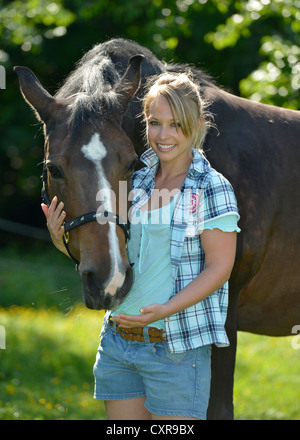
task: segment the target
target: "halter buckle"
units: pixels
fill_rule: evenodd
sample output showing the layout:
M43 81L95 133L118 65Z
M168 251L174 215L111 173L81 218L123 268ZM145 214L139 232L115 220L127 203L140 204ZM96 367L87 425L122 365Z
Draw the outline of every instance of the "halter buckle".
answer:
M64 232L64 240L66 244L68 244L70 240L69 232L67 231L68 232Z

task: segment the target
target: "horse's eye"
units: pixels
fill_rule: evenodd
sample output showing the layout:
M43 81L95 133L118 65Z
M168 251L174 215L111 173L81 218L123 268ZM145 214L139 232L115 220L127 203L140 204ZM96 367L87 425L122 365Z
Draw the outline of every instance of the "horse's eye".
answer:
M47 168L52 178L56 179L61 178L63 177L61 172L58 167L52 164L47 164Z

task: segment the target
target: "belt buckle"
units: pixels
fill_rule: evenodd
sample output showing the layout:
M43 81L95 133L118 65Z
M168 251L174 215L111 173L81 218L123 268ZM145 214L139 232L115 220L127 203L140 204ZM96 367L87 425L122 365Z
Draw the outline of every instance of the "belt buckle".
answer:
M123 334L127 335L131 335L132 333L129 332L124 329L123 329L118 326L117 327L118 331L121 335Z

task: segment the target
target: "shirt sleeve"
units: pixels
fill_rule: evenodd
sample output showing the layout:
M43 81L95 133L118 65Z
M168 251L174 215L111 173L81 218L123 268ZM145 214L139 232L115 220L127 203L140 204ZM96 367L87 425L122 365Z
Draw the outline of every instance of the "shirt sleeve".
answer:
M206 185L204 189L204 208L203 217L204 223L213 219L220 218L228 215L229 214L235 214L238 222L240 217L238 211L237 203L235 195L232 186L224 176L214 170L211 174Z
M237 226L238 216L235 214L228 214L228 215L210 220L204 223L203 230L208 229L212 230L216 228L217 228L224 232L239 232L242 230Z

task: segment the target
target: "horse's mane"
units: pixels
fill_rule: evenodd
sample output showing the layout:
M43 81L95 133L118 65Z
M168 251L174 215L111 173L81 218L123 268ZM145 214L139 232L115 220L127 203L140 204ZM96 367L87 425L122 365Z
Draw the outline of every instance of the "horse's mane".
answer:
M67 78L54 97L58 99L70 99L72 104L72 112L70 122L76 126L78 122L82 122L88 119L94 112L99 115L104 116L112 111L118 111L119 105L117 95L113 90L113 86L117 83L120 78L119 74L110 58L106 56L100 57L92 56L93 49L85 54L81 60L77 64L75 69Z
M220 88L219 86L213 78L203 70L194 66L194 65L179 63L169 63L165 65L167 72L176 72L174 73L186 72L188 71L192 73L196 79L200 86L204 86Z
M103 117L103 116L118 112L120 107L117 94L113 91L113 86L118 82L125 70L128 62L131 56L141 53L146 57L143 63L143 70L145 77L165 71L174 72L188 71L192 72L201 86L217 87L211 77L201 70L187 64L167 63L159 61L150 50L141 46L137 43L132 41L119 38L120 39L113 39L104 43L96 45L83 56L77 63L75 68L67 78L54 97L60 99L71 99L72 110L69 122L75 127L87 120L94 112Z

